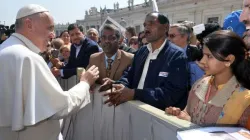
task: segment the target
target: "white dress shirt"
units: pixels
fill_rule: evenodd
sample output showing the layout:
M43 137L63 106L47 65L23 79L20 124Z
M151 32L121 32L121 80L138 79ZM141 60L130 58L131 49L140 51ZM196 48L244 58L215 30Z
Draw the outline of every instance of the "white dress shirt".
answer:
M143 89L144 85L144 82L148 71L149 65L151 62L151 60L155 60L156 59L158 55L161 51L165 45L167 40L167 38L162 45L161 46L161 47L153 51L155 52L152 52L152 47L150 42L147 46L148 51L149 49L149 53L144 65L143 71L141 76L140 81L137 88L139 89Z
M76 49L76 55L75 53L76 57L75 55L76 59L81 49L82 45L76 46L78 45L74 45L74 46Z
M115 58L117 54L116 52L111 58L108 58L105 54L105 65L107 69L108 65L107 59L108 61L108 59L112 59L113 60L112 65L115 60Z

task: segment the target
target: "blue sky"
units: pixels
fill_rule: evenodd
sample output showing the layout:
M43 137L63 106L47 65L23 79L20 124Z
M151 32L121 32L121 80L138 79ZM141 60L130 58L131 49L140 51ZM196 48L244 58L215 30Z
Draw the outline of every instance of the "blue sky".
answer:
M89 8L94 6L98 8L99 11L100 7L100 6L104 8L105 4L107 8L113 8L113 5L115 2L119 2L120 8L129 6L128 5L128 0L1 0L0 9L0 24L3 24L5 20L5 25L10 25L14 23L17 12L21 7L26 5L29 4L39 4L43 6L48 9L54 18L55 19L55 23L61 23L74 22L78 19L84 19L85 11L85 10L89 10ZM134 0L134 4L139 4L144 2L146 0Z

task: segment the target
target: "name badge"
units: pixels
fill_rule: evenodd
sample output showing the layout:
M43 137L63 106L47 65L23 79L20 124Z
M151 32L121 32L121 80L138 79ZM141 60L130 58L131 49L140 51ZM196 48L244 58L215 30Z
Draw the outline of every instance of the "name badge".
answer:
M167 72L160 72L159 75L161 77L167 77L169 73Z

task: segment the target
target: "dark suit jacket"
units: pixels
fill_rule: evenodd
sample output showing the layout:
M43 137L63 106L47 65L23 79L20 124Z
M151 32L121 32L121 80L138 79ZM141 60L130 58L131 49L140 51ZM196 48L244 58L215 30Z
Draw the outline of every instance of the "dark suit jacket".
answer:
M116 83L120 83L131 89L135 89L135 93L134 98L135 100L139 100L155 107L163 110L167 107L171 106L178 107L184 109L186 105L188 94L188 71L187 60L183 52L180 48L173 44L169 41L167 41L164 47L159 54L155 60L151 60L150 62L143 89L137 89L143 70L145 62L149 54L149 50L145 46L139 49L135 55L132 65L130 69L124 72L123 77Z
M111 69L111 73L109 78L113 80L119 80L121 77L124 71L125 70L131 65L132 61L134 55L130 53L128 53L122 50L118 50L117 53L116 57L113 63L112 64ZM105 53L103 52L99 52L101 53L96 53L92 55L91 55L88 68L89 67L93 65L97 66L99 69L100 75L99 73L99 78L97 81L98 84L103 84L102 78L107 78L105 57Z
M85 38L82 43L82 45L78 55L76 59L75 55L76 57L76 48L72 43L71 48L70 55L68 63L65 67L62 68L63 70L64 77L61 77L66 79L74 75L76 75L77 71L77 67L82 67L86 69L87 65L88 67L90 56L93 54L99 52L99 49L97 43L93 41L88 38Z

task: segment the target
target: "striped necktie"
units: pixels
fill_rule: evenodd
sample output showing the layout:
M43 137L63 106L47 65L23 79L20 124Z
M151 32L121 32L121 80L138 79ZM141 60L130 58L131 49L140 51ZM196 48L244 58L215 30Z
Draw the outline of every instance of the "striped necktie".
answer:
M112 59L108 59L106 60L108 64L108 65L106 69L106 73L107 77L110 77L111 72L111 68L113 60Z

